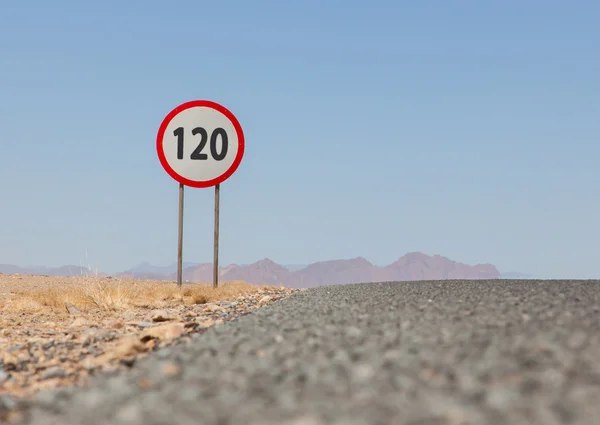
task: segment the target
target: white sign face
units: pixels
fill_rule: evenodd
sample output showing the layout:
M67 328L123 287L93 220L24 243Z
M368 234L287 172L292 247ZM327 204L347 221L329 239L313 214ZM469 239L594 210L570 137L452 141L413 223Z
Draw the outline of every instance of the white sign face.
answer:
M240 165L244 151L244 136L240 124L232 113L222 106L210 101L197 100L182 104L169 113L160 126L157 138L157 152L162 165L170 176L180 183L191 187L204 188L220 184L232 175Z

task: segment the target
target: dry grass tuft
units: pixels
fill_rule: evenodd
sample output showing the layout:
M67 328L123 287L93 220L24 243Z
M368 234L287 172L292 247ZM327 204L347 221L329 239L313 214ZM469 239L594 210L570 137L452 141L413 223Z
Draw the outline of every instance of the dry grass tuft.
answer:
M101 310L116 311L130 307L133 302L140 297L141 289L136 285L125 285L118 279L116 284L110 285L111 281L103 280L88 281L84 282L81 288L85 298L85 305L92 305Z
M194 304L205 304L209 302L209 298L204 294L194 294L191 296Z
M49 309L56 313L61 312L66 312L65 303L71 303L82 311L92 310L119 311L131 308L161 308L181 304L203 304L250 294L269 288L268 286L259 286L241 282L228 282L220 283L218 288L212 288L212 284L204 283L184 284L180 290L174 282L141 281L143 280L79 277L53 279L42 286L26 288L20 288L13 292L10 302L5 302L3 307L8 311L23 312L37 312L45 309Z

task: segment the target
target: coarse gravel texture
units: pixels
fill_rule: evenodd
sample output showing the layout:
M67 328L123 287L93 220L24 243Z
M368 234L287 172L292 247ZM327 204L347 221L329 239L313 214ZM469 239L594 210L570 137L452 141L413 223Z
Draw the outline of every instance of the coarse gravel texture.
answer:
M96 378L88 388L55 390L41 393L31 406L26 406L23 423L40 425L97 424L129 425L178 424L260 424L264 425L375 424L413 425L560 424L600 424L600 281L488 281L451 281L363 284L314 288L295 295L192 337L190 343L164 348L135 364L130 370ZM9 398L1 403L15 403Z

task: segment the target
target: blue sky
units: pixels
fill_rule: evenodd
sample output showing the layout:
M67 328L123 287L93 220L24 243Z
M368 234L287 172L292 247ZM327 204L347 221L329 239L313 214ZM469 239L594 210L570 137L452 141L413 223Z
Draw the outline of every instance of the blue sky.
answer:
M174 106L191 99L209 99L223 104L237 116L246 134L246 153L239 170L221 187L221 263L249 263L268 257L283 264L362 256L377 264L388 264L407 252L421 251L468 263L491 262L504 272L516 270L544 277L599 278L600 185L600 3L589 1L420 2L382 1L252 1L202 2L116 1L25 1L5 3L0 14L0 119L2 156L0 196L0 263L56 266L86 261L104 271L120 271L143 261L161 265L176 261L178 184L161 169L154 146L159 123ZM212 261L213 190L186 189L184 261Z

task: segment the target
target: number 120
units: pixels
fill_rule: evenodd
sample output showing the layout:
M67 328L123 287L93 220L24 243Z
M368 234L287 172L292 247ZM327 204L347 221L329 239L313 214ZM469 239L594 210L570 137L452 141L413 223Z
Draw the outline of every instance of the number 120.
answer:
M212 158L217 161L221 161L226 157L228 148L228 137L226 131L222 128L218 127L213 131L210 137L210 150ZM190 159L195 160L208 160L208 155L202 152L208 140L208 133L203 127L197 127L192 130L192 135L200 134L201 138L199 144L190 155ZM177 138L177 159L183 159L184 137L184 127L178 127L173 133ZM220 134L222 141L221 152L217 152L217 138Z

